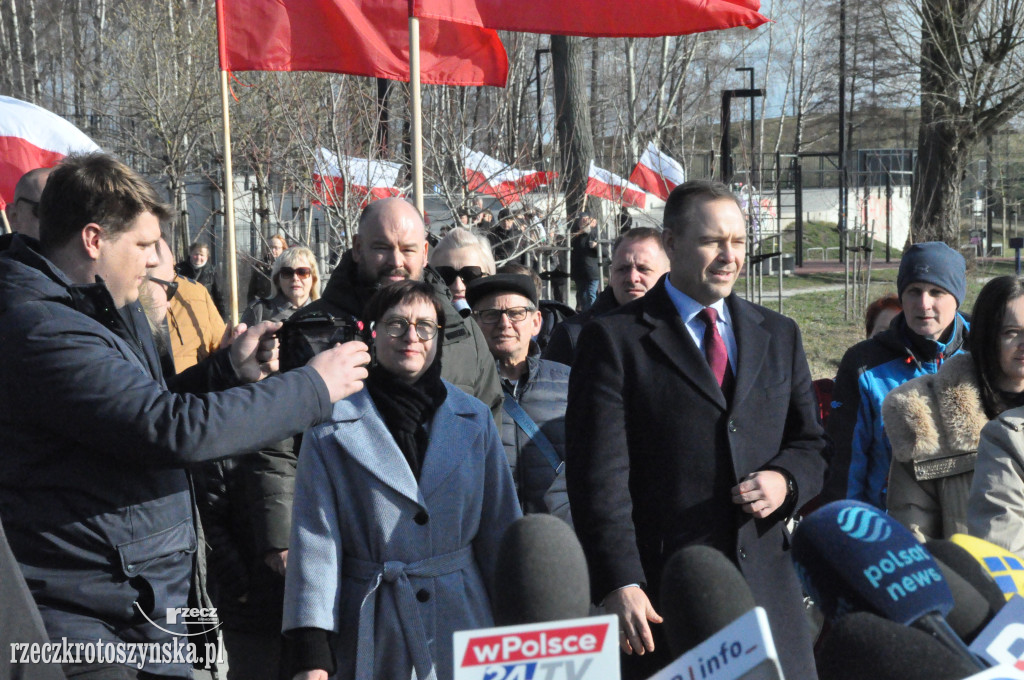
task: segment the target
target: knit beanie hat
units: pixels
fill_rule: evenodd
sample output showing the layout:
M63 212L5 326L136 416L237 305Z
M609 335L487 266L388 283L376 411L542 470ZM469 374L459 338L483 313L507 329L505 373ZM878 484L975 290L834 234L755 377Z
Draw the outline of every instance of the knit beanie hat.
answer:
M939 286L954 296L959 307L962 303L966 293L966 264L962 255L942 242L926 242L912 245L904 253L900 263L897 281L897 290L901 299L905 289L912 283L923 282Z

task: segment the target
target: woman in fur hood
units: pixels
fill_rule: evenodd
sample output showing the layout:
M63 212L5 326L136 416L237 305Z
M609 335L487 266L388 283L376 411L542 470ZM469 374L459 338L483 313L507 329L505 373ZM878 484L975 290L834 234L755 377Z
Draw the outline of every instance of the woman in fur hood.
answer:
M883 419L893 452L887 500L889 514L909 528L920 538L947 538L956 533L967 533L967 508L982 428L1005 410L1024 405L1024 281L1008 275L991 280L981 291L974 306L970 343L971 353L958 355L943 363L937 373L912 380L893 390L883 402Z

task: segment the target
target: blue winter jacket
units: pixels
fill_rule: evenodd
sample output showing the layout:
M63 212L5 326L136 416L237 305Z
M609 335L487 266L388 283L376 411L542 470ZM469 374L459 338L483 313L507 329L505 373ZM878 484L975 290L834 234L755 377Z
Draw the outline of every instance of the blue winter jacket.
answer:
M844 355L837 374L827 432L834 448L823 496L825 502L846 498L864 501L884 510L891 455L891 448L882 423L882 404L885 397L892 389L916 377L935 373L944 360L966 350L969 326L965 317L957 312L954 331L946 343L931 341L915 334L909 328L902 313L895 318L890 329L851 348Z

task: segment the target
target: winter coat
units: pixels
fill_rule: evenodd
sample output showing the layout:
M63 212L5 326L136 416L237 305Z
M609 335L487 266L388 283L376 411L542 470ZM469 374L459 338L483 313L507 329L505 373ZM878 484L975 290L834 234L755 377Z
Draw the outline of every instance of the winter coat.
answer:
M504 400L515 400L530 417L552 445L560 462L565 459L565 426L564 421L568 395L569 367L542 359L535 350L528 358L528 371L525 383L521 381L514 385L503 379ZM500 429L502 442L517 489L522 509L525 513L547 512L543 498L556 476L556 469L539 447L514 420L507 410L503 409Z
M982 429L968 505L967 522L969 534L991 542L1015 553L1024 560L1024 407L1006 410Z
M210 356L219 347L225 331L225 323L206 288L197 283L179 276L177 279L178 289L168 308L167 323L176 372L180 373Z
M961 314L957 313L954 320L955 327L949 341L943 344L912 335L902 313L894 319L891 328L878 335L855 345L844 354L836 378L831 412L827 425L827 432L833 447L833 455L821 501L826 502L846 498L867 502L881 509L886 507L886 490L891 460L891 449L883 428L882 405L885 396L894 388L922 375L934 374L942 363L967 348L969 324Z
M575 234L570 240L570 253L571 277L573 281L589 281L599 279L599 262L598 239L596 232L596 228L592 228L589 232Z
M335 632L336 678L356 678L357 659L369 666L376 680L410 679L415 664L418 678L426 678L434 665L439 679L453 677L452 635L455 631L493 626L490 602L496 555L504 531L520 514L514 487L495 424L484 405L446 383L447 397L428 425L430 437L418 483L366 390L336 404L332 422L305 433L298 468L284 611L284 631L308 626Z
M619 306L609 285L599 294L595 302L589 309L568 318L554 328L547 345L543 350L542 358L548 360L572 366L575 358L576 347L578 339L584 325L595 318L613 310Z
M887 499L888 513L912 530L920 538L948 538L955 533L967 533L967 506L981 431L987 421L972 358L964 352L945 362L936 374L919 377L892 390L883 402L883 420L893 453Z
M257 449L327 418L332 410L326 384L307 367L245 387L216 392L238 382L225 349L165 384L155 346L140 305L130 303L120 314L103 283L75 285L54 265L15 236L9 249L0 255L0 353L5 359L0 378L0 441L4 441L4 463L0 468L0 517L52 641L165 642L184 626L167 623L168 608L187 607L197 538L186 465ZM179 665L146 665L148 670L181 677L189 670Z
M284 578L265 563L267 553L288 550L298 448L295 438L291 437L252 454L208 464L202 470L200 509L210 548L208 557L211 589L225 629L277 635L279 631L283 606ZM281 321L290 317L296 311L282 293L269 300L261 299L252 304L242 316L242 323L253 324L265 320Z
M478 398L490 407L497 423L502 401L502 392L493 360L481 330L472 319L462 317L454 308L450 291L438 274L431 267L425 267L422 280L432 285L443 307L446 318L442 346L442 377L469 394ZM349 250L344 255L331 276L321 298L304 306L293 318L297 320L316 312L326 312L336 316L346 315L361 319L364 307L377 288L359 284L356 264Z
M219 286L214 265L210 262L198 269L193 266L190 259L186 259L176 264L175 269L179 275L205 286L209 293L221 315L225 314L225 304Z

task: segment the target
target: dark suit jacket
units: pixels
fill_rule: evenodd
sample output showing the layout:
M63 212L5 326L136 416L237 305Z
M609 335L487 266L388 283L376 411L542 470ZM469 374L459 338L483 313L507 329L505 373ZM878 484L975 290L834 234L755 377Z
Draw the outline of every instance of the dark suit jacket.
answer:
M797 326L791 319L733 296L727 299L738 348L735 390L729 403L669 298L664 278L645 296L595 320L583 328L570 381L566 419L568 488L575 525L587 556L594 600L599 601L612 590L630 583L643 583L656 606L661 567L674 550L687 544L706 544L720 549L740 567L758 604L767 610L787 678L815 678L809 631L804 619L800 585L788 552L789 536L785 525L788 508L819 493L823 477L825 441L817 417L810 375ZM768 519L756 520L731 502L729 490L747 474L768 468L782 468L796 483L798 497Z

